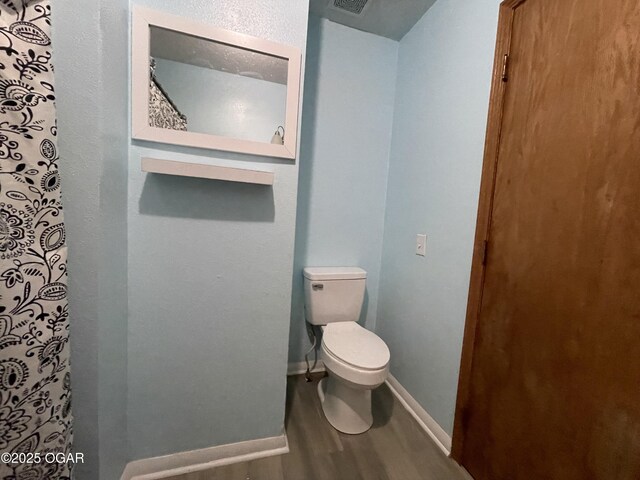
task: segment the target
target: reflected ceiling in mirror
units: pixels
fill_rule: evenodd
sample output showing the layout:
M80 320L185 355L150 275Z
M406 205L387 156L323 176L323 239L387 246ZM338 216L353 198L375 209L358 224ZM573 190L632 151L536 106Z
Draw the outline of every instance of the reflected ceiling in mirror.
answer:
M162 142L288 158L294 158L296 149L300 74L300 51L295 48L244 35L199 24L158 12L137 8L134 12L133 73L134 137ZM145 89L141 88L142 64L146 64ZM144 127L139 113L144 107Z

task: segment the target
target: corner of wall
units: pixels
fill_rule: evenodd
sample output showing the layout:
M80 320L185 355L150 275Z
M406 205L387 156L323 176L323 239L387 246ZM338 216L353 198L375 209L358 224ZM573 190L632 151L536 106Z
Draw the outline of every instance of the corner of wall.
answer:
M387 167L385 177L384 200L384 208L382 214L383 227L382 230L382 243L379 258L380 269L379 290L382 291L382 283L384 276L384 253L386 232L387 214L387 209L389 194L389 178L391 170L391 163L396 124L395 120L398 98L398 71L401 40L397 42L397 47L395 59L395 64L392 69L395 73L395 80L393 92L393 115L389 134L390 136L387 152ZM377 333L380 317L382 297L380 293L377 298L376 312L377 312L373 330Z
M309 265L358 265L368 270L367 296L360 320L370 329L375 329L387 181L394 104L398 42L332 22L315 15L309 15L306 87L302 124L300 169L289 349L289 362L296 363L301 361L308 342L304 325L302 267ZM347 206L354 215L341 214ZM363 121L362 112L368 112L367 121Z
M452 427L465 316L483 148L499 0L479 0L471 3L454 0L437 0L400 43L393 132L388 179L382 261L382 278L377 331L391 348L391 371L423 407L450 433ZM428 234L427 257L416 257L413 249L415 234Z

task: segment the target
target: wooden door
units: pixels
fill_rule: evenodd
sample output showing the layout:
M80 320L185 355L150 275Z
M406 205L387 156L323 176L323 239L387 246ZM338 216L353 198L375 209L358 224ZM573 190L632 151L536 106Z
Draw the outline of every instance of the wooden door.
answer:
M455 427L453 456L478 480L640 480L640 0L527 0L505 2L502 7L470 296ZM508 66L503 68L503 58L508 53Z

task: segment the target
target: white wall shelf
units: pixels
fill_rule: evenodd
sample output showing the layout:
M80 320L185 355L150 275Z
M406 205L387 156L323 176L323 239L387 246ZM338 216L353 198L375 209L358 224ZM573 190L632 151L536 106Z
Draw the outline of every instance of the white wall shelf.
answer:
M141 164L143 172L211 179L234 182L264 185L273 185L275 176L274 172L238 168L195 163L156 159L154 158L142 158Z

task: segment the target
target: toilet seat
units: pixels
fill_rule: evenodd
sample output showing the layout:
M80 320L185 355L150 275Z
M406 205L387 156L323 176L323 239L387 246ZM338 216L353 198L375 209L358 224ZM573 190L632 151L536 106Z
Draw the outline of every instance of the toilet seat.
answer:
M365 329L355 322L337 322L323 327L323 334L322 347L337 360L361 371L377 371L387 368L390 358L390 352L385 342L374 333Z

